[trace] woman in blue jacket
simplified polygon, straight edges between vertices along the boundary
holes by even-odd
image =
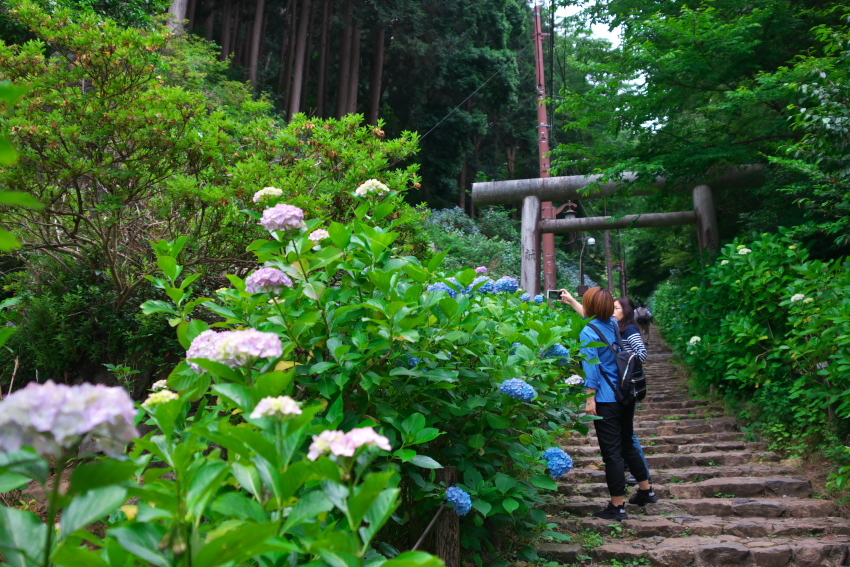
[[[628,502],[641,506],[659,501],[650,484],[647,468],[633,444],[635,404],[623,404],[617,401],[613,385],[617,381],[618,371],[615,354],[610,347],[604,345],[596,347],[586,346],[580,350],[585,355],[582,364],[585,372],[588,398],[586,402],[586,414],[602,418],[594,421],[598,441],[605,466],[606,481],[610,495],[610,501],[607,508],[594,514],[602,519],[623,520],[628,518],[625,511],[625,486],[624,463],[628,464],[631,472],[638,482],[638,491]],[[592,325],[605,335],[609,343],[613,344],[617,342],[616,320],[612,317],[614,310],[614,300],[610,292],[599,287],[593,287],[584,294],[582,304],[585,316],[591,319],[580,335],[582,345],[604,342]],[[589,364],[587,361],[596,358],[600,360],[599,364]]]

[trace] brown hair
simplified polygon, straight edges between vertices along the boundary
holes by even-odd
[[[614,300],[611,294],[608,290],[597,286],[589,289],[582,298],[582,304],[584,311],[585,317],[603,319],[610,319],[613,313],[614,307]]]
[[[624,296],[616,299],[615,301],[620,303],[623,315],[619,322],[619,332],[624,333],[630,325],[637,325],[634,317],[635,303],[629,298]]]

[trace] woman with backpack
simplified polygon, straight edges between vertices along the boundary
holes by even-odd
[[[588,397],[585,410],[588,415],[599,416],[600,420],[594,420],[597,438],[605,465],[606,480],[610,496],[610,502],[606,508],[593,515],[608,520],[623,520],[628,518],[625,509],[625,487],[624,460],[638,482],[638,490],[629,502],[641,506],[658,501],[658,497],[652,489],[647,469],[632,441],[634,430],[633,421],[636,403],[621,403],[614,385],[619,373],[615,350],[608,346],[585,346],[580,350],[584,356],[582,363],[585,372]],[[621,343],[617,321],[613,319],[614,300],[609,291],[595,286],[585,293],[582,304],[584,315],[591,319],[580,335],[582,344],[599,343]],[[590,364],[586,361],[597,358],[600,364]]]
[[[643,364],[648,356],[647,350],[635,321],[635,303],[629,298],[624,296],[614,300],[614,307],[613,318],[618,321],[618,329],[623,340],[623,347],[626,351],[634,353]],[[649,477],[651,475],[644,451],[637,434],[634,434],[632,440],[646,467]],[[626,483],[630,485],[639,484],[633,474],[626,478]],[[625,466],[626,472],[630,472],[628,465]]]
[[[629,297],[622,297],[614,300],[614,311],[612,316],[618,321],[618,327],[622,338],[624,351],[635,353],[641,362],[646,360],[648,353],[639,331],[635,325],[634,317],[635,305]],[[583,306],[565,289],[561,290],[562,297],[561,301],[569,305],[584,318],[585,316]],[[637,435],[633,433],[632,443],[644,462],[649,478],[651,475],[642,445]],[[625,481],[629,485],[637,485],[638,481],[633,474],[629,474]],[[624,472],[631,473],[627,462],[624,466]]]

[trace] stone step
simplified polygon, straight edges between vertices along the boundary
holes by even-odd
[[[674,444],[652,445],[646,443],[647,439],[641,439],[645,455],[674,453],[683,454],[691,454],[711,452],[748,450],[753,451],[763,451],[767,449],[769,443],[761,442],[747,442],[741,441],[687,444],[682,445]],[[573,456],[599,456],[599,449],[597,445],[562,445],[563,450]]]
[[[777,462],[780,458],[778,454],[771,452],[727,451],[710,452],[689,454],[665,453],[652,455],[646,454],[647,463],[651,469],[661,468],[665,469],[676,468],[723,466],[731,466],[757,462]],[[578,455],[573,457],[575,466],[583,468],[595,462],[601,462],[601,457],[587,457]]]
[[[550,543],[538,545],[537,550],[541,555],[565,564],[584,563],[586,557],[596,564],[610,562],[619,564],[649,560],[651,564],[669,567],[684,567],[694,565],[702,567],[839,567],[845,564],[850,548],[850,536],[764,538],[752,539],[726,535],[714,537],[695,536],[667,538],[653,538],[645,542],[625,542],[609,540],[599,547],[585,548],[578,544],[560,544]]]
[[[661,500],[657,503],[648,505],[642,509],[627,503],[626,507],[628,514],[663,515],[688,515],[730,517],[765,517],[769,518],[792,517],[816,517],[837,516],[837,507],[834,502],[826,500],[785,497],[786,498],[719,498],[673,499]],[[556,515],[586,516],[604,508],[609,500],[603,497],[593,498],[575,496],[563,497],[558,496],[548,506],[549,513]]]
[[[850,520],[834,517],[790,518],[725,518],[713,516],[702,516],[681,515],[677,516],[635,516],[622,522],[601,519],[592,516],[579,518],[564,518],[554,517],[549,520],[557,525],[559,530],[571,533],[583,533],[589,530],[596,533],[628,539],[637,539],[653,537],[685,537],[690,535],[705,536],[715,536],[723,534],[740,537],[759,538],[771,536],[783,537],[792,536],[813,536],[850,535]]]
[[[735,420],[727,418],[712,418],[714,419],[671,421],[651,421],[636,423],[634,431],[640,438],[657,436],[697,434],[739,431]],[[588,436],[595,437],[595,431],[592,427]]]
[[[641,442],[645,448],[666,445],[681,445],[741,441],[742,433],[735,431],[731,432],[707,433],[700,434],[678,435],[652,436],[641,438]],[[576,435],[575,437],[567,437],[564,441],[564,446],[580,446],[594,444],[595,446],[597,442],[595,437],[583,436]]]
[[[676,409],[695,408],[707,406],[712,402],[705,400],[684,399],[679,401],[650,401],[646,399],[640,403],[638,411],[640,411],[640,407],[648,407],[654,409]]]
[[[651,469],[653,482],[664,484],[674,484],[700,482],[709,478],[750,477],[767,477],[783,475],[796,476],[801,472],[795,467],[775,464],[744,464],[736,466],[723,466],[699,467],[676,469]],[[574,483],[578,482],[597,483],[605,482],[605,474],[601,460],[589,467],[573,469],[564,482]]]
[[[807,498],[813,493],[811,483],[804,477],[772,477],[732,477],[714,478],[692,483],[664,484],[653,478],[653,489],[663,499],[731,498],[779,498],[784,497]],[[561,493],[568,496],[576,495],[590,498],[607,497],[609,493],[606,483],[578,484],[561,483],[558,488]]]
[[[695,419],[709,417],[722,417],[725,412],[722,407],[714,406],[710,406],[690,408],[668,409],[663,408],[657,409],[650,405],[649,407],[637,410],[636,415],[636,419],[650,419],[652,418],[660,420],[691,419]]]

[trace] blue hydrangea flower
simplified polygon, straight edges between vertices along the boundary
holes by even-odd
[[[494,292],[499,293],[505,292],[512,294],[516,292],[519,288],[519,283],[517,279],[508,276],[504,276],[498,280],[494,284]]]
[[[526,292],[525,292],[520,296],[520,300],[524,302],[526,302],[531,301],[531,297],[530,293]]]
[[[446,292],[452,298],[456,297],[458,292],[446,284],[442,282],[437,282],[439,283],[432,284],[427,287],[427,291],[436,291],[434,292],[442,291]]]
[[[542,358],[559,358],[559,365],[564,366],[568,364],[571,356],[569,350],[560,343],[556,343],[544,351],[541,355]]]
[[[421,358],[408,355],[407,358],[408,368],[412,368],[416,366],[420,363],[421,359]]]
[[[544,452],[543,457],[548,461],[547,466],[552,477],[556,479],[561,478],[571,471],[574,465],[572,458],[560,448],[551,448]]]
[[[494,283],[489,277],[485,276],[479,276],[468,286],[466,292],[473,296],[476,293],[480,293],[484,294],[493,293],[494,287]],[[483,282],[487,282],[482,285],[476,289],[477,286]]]
[[[503,382],[500,386],[500,391],[505,394],[517,399],[528,402],[532,400],[536,395],[536,390],[529,384],[522,379],[514,378]]]
[[[521,344],[522,343],[517,342],[513,343],[512,342],[509,352],[510,355],[514,355],[516,353],[517,349]]]
[[[534,301],[537,303],[543,303],[544,299],[544,296],[541,294],[539,294],[534,296]]]
[[[470,495],[463,490],[455,486],[453,486],[448,488],[446,495],[446,500],[453,505],[456,512],[459,516],[465,515],[471,511],[472,507],[472,501]]]

